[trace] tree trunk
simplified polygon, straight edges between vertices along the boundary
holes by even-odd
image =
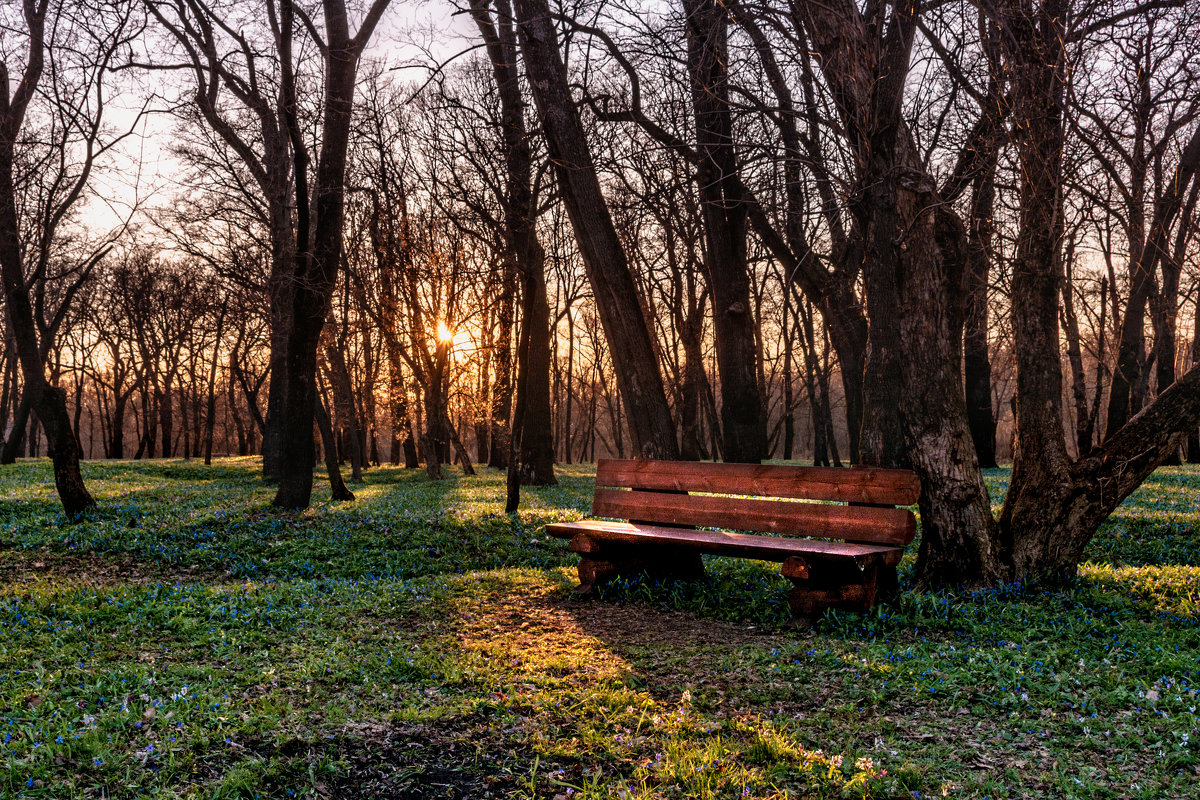
[[[973,183],[970,223],[968,228],[967,301],[964,337],[964,374],[968,422],[980,466],[986,468],[997,467],[995,451],[995,421],[992,407],[991,386],[991,370],[988,339],[989,322],[988,293],[992,248],[995,189],[994,181],[997,159],[995,152],[989,152],[986,166]]]
[[[784,294],[782,312],[783,364],[783,449],[782,456],[784,460],[792,460],[795,434],[794,427],[793,355],[795,332],[794,322],[789,326],[790,297],[786,286],[781,288]]]
[[[865,375],[862,459],[865,463],[894,464],[910,461],[921,480],[922,543],[916,571],[922,583],[960,583],[963,575],[976,575],[991,570],[994,521],[968,426],[961,363],[965,308],[966,230],[937,197],[936,184],[920,162],[902,118],[901,104],[916,24],[914,7],[894,6],[886,30],[864,20],[853,0],[804,4],[804,24],[861,163],[857,199],[851,203],[855,221],[851,242],[861,242],[870,328]]]
[[[228,309],[222,308],[217,321],[212,358],[208,379],[204,437],[204,465],[211,465],[212,460],[213,442],[217,404],[216,399],[216,376],[218,365],[219,348],[224,327],[225,315]]]
[[[341,474],[337,456],[337,449],[331,419],[324,403],[318,399],[315,422],[318,427],[322,441],[325,461],[331,488],[331,500],[336,502],[345,501],[353,501],[355,497],[345,484]]]
[[[297,116],[290,36],[293,23],[291,5],[285,5],[281,28],[288,30],[280,51],[292,95],[285,99],[296,167],[296,194],[298,198],[297,247],[287,343],[283,413],[283,439],[279,489],[273,502],[276,507],[302,509],[310,503],[313,480],[313,423],[317,410],[317,351],[330,306],[343,250],[344,188],[357,67],[361,52],[388,0],[374,0],[357,34],[351,38],[344,2],[324,0],[327,40],[324,50],[325,72],[320,144],[311,201],[310,221],[303,136]]]
[[[698,313],[694,319],[689,314],[680,333],[684,352],[683,379],[681,390],[680,415],[681,419],[681,459],[693,461],[701,460],[703,449],[701,443],[702,391],[706,378],[703,365],[702,330],[703,319]]]
[[[495,0],[497,14],[493,20],[486,0],[472,0],[472,12],[486,47],[501,100],[501,122],[507,177],[507,201],[505,205],[505,229],[509,251],[505,264],[499,319],[501,334],[497,342],[497,381],[493,397],[492,464],[509,468],[506,506],[515,511],[519,500],[518,484],[551,485],[557,483],[553,470],[554,440],[552,427],[550,369],[551,341],[550,312],[546,293],[544,252],[537,237],[535,200],[532,188],[533,156],[525,125],[525,107],[517,64],[517,35],[510,0]],[[511,431],[508,422],[512,398],[511,336],[517,272],[523,281],[522,323],[517,352],[517,401]],[[519,465],[512,461],[519,456]]]
[[[173,415],[170,380],[164,382],[162,389],[157,391],[155,398],[158,411],[161,440],[162,458],[171,458],[173,454]]]
[[[1192,238],[1193,228],[1190,224],[1200,191],[1200,182],[1193,180],[1186,204],[1179,216],[1180,220],[1173,248],[1168,252],[1164,252],[1159,260],[1162,277],[1158,292],[1151,298],[1151,315],[1154,332],[1154,357],[1156,369],[1156,392],[1160,393],[1175,382],[1176,366],[1178,299],[1181,274],[1188,245]],[[1177,450],[1163,463],[1167,465],[1177,465],[1182,464],[1180,454]]]
[[[0,464],[13,464],[22,453],[25,443],[25,437],[29,419],[32,409],[32,398],[27,384],[22,390],[14,416],[9,436],[0,452]]]
[[[1008,45],[1013,84],[1013,119],[1021,181],[1019,229],[1012,279],[1012,320],[1017,372],[1016,392],[1018,437],[1010,486],[1000,520],[999,563],[1007,567],[998,577],[1024,581],[1061,573],[1069,562],[1072,571],[1075,563],[1062,536],[1073,524],[1069,510],[1073,482],[1062,427],[1061,390],[1062,384],[1058,320],[1059,283],[1063,279],[1059,248],[1063,224],[1061,194],[1065,91],[1065,58],[1063,48],[1066,0],[1047,0],[1037,11],[1027,12],[1012,1],[1006,8],[1010,35],[1018,37]]]
[[[48,351],[47,342],[39,342],[37,325],[25,276],[13,174],[14,143],[20,129],[24,108],[20,109],[16,119],[12,119],[13,109],[6,107],[1,111],[0,152],[0,275],[7,314],[16,344],[29,404],[47,434],[49,455],[53,463],[56,488],[67,518],[74,519],[96,503],[84,484],[80,467],[81,447],[73,431],[67,409],[65,392],[47,382],[44,371],[44,353]],[[40,75],[42,59],[39,31],[33,38],[39,40],[36,49],[29,57],[37,62],[26,66],[26,79],[35,74]]]
[[[1081,336],[1078,318],[1074,305],[1072,271],[1072,258],[1069,254],[1065,260],[1066,275],[1061,287],[1062,299],[1062,317],[1065,327],[1068,357],[1072,379],[1072,398],[1074,406],[1077,451],[1080,456],[1085,455],[1093,445],[1092,417],[1089,412],[1085,371],[1082,356]]]
[[[1144,228],[1145,182],[1144,158],[1135,158],[1133,198],[1128,210],[1131,245],[1131,289],[1121,326],[1116,369],[1112,378],[1105,436],[1115,433],[1140,407],[1138,399],[1145,400],[1141,391],[1146,384],[1144,327],[1147,306],[1153,301],[1155,271],[1161,263],[1164,274],[1164,291],[1173,294],[1178,293],[1178,271],[1172,262],[1173,256],[1169,240],[1171,230],[1185,205],[1194,209],[1195,199],[1193,183],[1200,172],[1200,129],[1197,129],[1184,147],[1173,175],[1162,185],[1155,200],[1149,232],[1141,242],[1136,240],[1135,233]],[[1160,377],[1174,377],[1173,341],[1166,365],[1159,364]],[[1165,329],[1161,332],[1173,340],[1173,323],[1169,335]],[[1159,324],[1167,322],[1166,316],[1160,316]],[[1134,156],[1141,155],[1141,143]],[[1171,304],[1173,316],[1175,303]]]
[[[1194,318],[1191,351],[1191,361],[1193,365],[1200,363],[1200,295],[1198,295],[1194,312]],[[1200,463],[1200,427],[1193,425],[1187,436],[1187,462],[1193,464]]]
[[[494,381],[491,388],[490,419],[490,447],[486,462],[490,467],[507,468],[510,453],[509,428],[513,402],[512,332],[514,319],[516,286],[518,265],[514,262],[518,256],[511,249],[514,245],[510,242],[510,254],[504,259],[501,270],[501,288],[497,322],[499,330],[492,353],[494,368]],[[510,175],[510,205],[513,192],[511,185],[513,179]]]
[[[722,398],[721,411],[725,461],[758,463],[767,456],[766,416],[758,382],[758,353],[755,340],[755,320],[751,311],[750,284],[746,258],[747,211],[738,173],[729,102],[728,49],[728,11],[714,0],[684,0],[688,48],[688,68],[696,129],[697,168],[696,175],[705,235],[705,264],[710,278],[716,351]]]
[[[124,459],[124,429],[125,410],[127,402],[127,395],[123,395],[118,392],[114,394],[109,426],[109,444],[108,449],[109,457],[115,459]]]
[[[439,344],[434,366],[427,378],[428,385],[425,386],[423,396],[426,428],[421,436],[422,454],[425,460],[427,474],[431,480],[440,480],[444,477],[440,466],[444,460],[442,456],[448,443],[447,434],[443,428],[446,417],[442,392],[442,361],[440,357],[445,348],[445,344]]]
[[[332,331],[327,328],[325,354],[330,370],[330,381],[339,426],[343,432],[343,438],[350,461],[353,481],[361,483],[364,458],[357,409],[354,400],[352,383],[341,342],[333,341]]]
[[[540,248],[535,239],[531,246],[536,248],[536,255],[528,260],[529,267],[524,276],[523,324],[528,330],[523,369],[524,406],[520,442],[520,480],[523,485],[557,485],[554,469],[554,445],[551,425],[550,362],[551,347],[550,314]]]
[[[558,182],[559,190],[572,224],[608,343],[636,452],[640,457],[676,459],[678,446],[652,338],[641,309],[637,289],[603,195],[580,118],[570,90],[547,0],[516,0],[515,6],[522,53]]]

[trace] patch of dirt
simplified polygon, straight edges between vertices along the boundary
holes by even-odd
[[[533,755],[513,752],[498,752],[487,744],[493,733],[486,719],[466,717],[419,725],[383,725],[365,724],[347,725],[344,734],[332,742],[344,766],[339,777],[327,787],[331,798],[376,798],[380,800],[420,800],[424,798],[445,798],[449,800],[481,799],[507,797],[531,768]]]
[[[278,745],[259,741],[231,740],[231,748],[243,757],[250,755],[258,759],[290,762],[284,773],[292,776],[304,774],[324,760],[336,763],[336,777],[319,777],[313,787],[319,797],[343,800],[487,800],[509,796],[529,775],[535,760],[531,753],[508,750],[487,717],[476,715],[432,720],[425,723],[347,723],[337,734],[312,741],[295,738]],[[232,766],[229,758],[208,764],[199,777],[202,783],[216,782]],[[286,782],[262,788],[288,789]]]
[[[77,586],[109,587],[125,585],[159,583],[183,583],[210,580],[214,576],[202,570],[191,570],[185,567],[167,566],[138,559],[129,554],[65,553],[43,549],[35,550],[0,549],[0,592],[16,591],[47,583],[67,583]]]

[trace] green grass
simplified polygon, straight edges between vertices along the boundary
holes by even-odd
[[[85,476],[101,507],[81,524],[64,525],[44,460],[0,469],[0,797],[203,797],[544,798],[1005,797],[1150,798],[1191,796],[1199,775],[1200,640],[1200,469],[1163,469],[1126,503],[1091,544],[1077,584],[1049,594],[1014,587],[968,596],[904,592],[899,603],[863,617],[830,612],[810,634],[789,627],[784,582],[771,564],[712,558],[709,581],[689,585],[620,580],[595,601],[574,597],[573,555],[541,530],[546,521],[582,517],[591,499],[591,468],[563,467],[560,487],[529,491],[518,518],[502,514],[503,475],[493,472],[431,484],[419,473],[384,467],[370,471],[353,504],[318,502],[302,515],[267,510],[272,490],[258,482],[256,459],[224,459],[210,468],[182,461],[85,465]],[[995,500],[1004,489],[1007,472],[988,473]]]

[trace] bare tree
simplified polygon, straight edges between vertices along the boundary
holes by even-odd
[[[59,496],[69,517],[74,517],[95,503],[83,482],[79,464],[81,449],[67,410],[65,393],[46,378],[45,365],[59,328],[81,286],[109,247],[106,243],[77,254],[64,273],[50,275],[64,222],[78,208],[96,163],[122,136],[107,134],[102,124],[108,95],[107,72],[124,54],[129,38],[135,35],[128,5],[117,3],[86,19],[74,4],[35,0],[24,0],[13,28],[20,31],[26,52],[0,51],[0,277],[3,281],[6,315],[22,371],[28,408],[34,412],[46,433]],[[41,293],[53,278],[62,288],[57,308],[48,317]],[[46,122],[49,136],[38,153],[39,135],[34,131]]]

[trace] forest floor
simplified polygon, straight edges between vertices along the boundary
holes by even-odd
[[[575,597],[574,556],[543,532],[545,521],[583,517],[593,488],[590,466],[562,466],[560,486],[529,491],[518,518],[502,514],[503,475],[495,471],[430,484],[421,472],[372,468],[354,503],[330,504],[323,486],[313,507],[299,515],[268,510],[272,490],[258,481],[256,459],[223,459],[209,468],[188,461],[86,463],[85,476],[100,505],[82,524],[65,525],[45,460],[0,469],[0,798],[136,797],[521,798],[1029,797],[1130,798],[1193,797],[1200,773],[1200,559],[1200,468],[1163,469],[1123,506],[1090,546],[1080,580],[1067,590],[1034,593],[1014,586],[975,596],[905,592],[897,605],[862,616],[830,613],[809,633],[790,627],[784,583],[776,565],[712,558],[709,581],[691,586],[622,581],[594,600]],[[995,499],[1005,490],[1006,471],[988,474]]]

